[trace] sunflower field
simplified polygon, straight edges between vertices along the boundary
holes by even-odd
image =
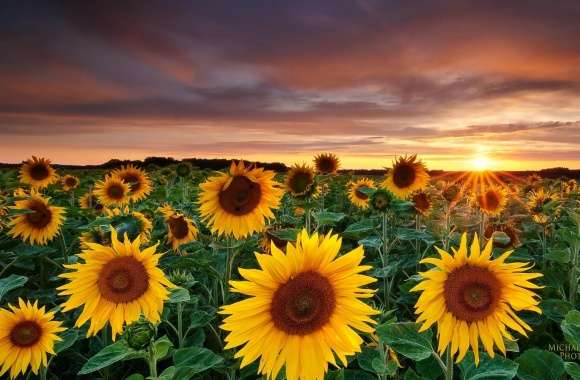
[[[0,378],[144,380],[221,379],[337,380],[516,379],[527,380],[580,379],[580,198],[575,178],[544,179],[536,175],[525,177],[483,171],[432,175],[417,155],[397,157],[382,176],[360,176],[341,170],[339,158],[330,152],[315,156],[312,163],[299,163],[280,174],[241,160],[218,172],[198,169],[186,161],[164,167],[123,165],[112,170],[55,168],[48,159],[32,157],[17,167],[0,169]]]

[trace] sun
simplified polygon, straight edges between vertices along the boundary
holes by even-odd
[[[473,158],[472,157],[471,164],[472,168],[477,171],[482,171],[489,170],[491,165],[491,160],[486,156],[482,155],[478,155]]]

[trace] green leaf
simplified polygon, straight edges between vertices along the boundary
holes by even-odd
[[[357,362],[360,368],[369,372],[378,374],[373,367],[373,359],[381,359],[380,352],[375,349],[369,348],[363,348],[361,353],[357,357]]]
[[[518,364],[511,360],[505,358],[499,355],[495,355],[493,359],[482,353],[481,361],[477,368],[475,365],[473,352],[469,352],[459,366],[462,380],[485,380],[489,379],[502,380],[508,380],[512,379],[516,376],[518,369]]]
[[[537,380],[558,379],[564,372],[564,362],[559,356],[554,353],[534,348],[526,350],[516,361],[519,365],[517,373],[518,378],[522,380]]]
[[[369,219],[365,219],[361,221],[350,225],[346,228],[342,234],[342,237],[355,240],[360,240],[368,234],[374,231],[374,224],[373,220]]]
[[[144,353],[136,351],[131,348],[123,341],[119,341],[104,348],[88,360],[77,374],[82,375],[94,372],[123,360],[131,358],[144,357]]]
[[[417,374],[412,368],[408,368],[404,375],[403,380],[428,380],[428,379],[424,377]]]
[[[20,287],[24,285],[28,281],[28,277],[23,276],[19,275],[12,274],[5,278],[0,279],[0,301],[6,293],[12,290]]]
[[[167,368],[158,376],[159,377],[155,380],[170,380],[174,378],[175,373],[176,369],[175,366],[171,366]]]
[[[328,225],[335,225],[347,216],[343,213],[339,213],[324,211],[320,211],[313,214],[316,221],[319,226]]]
[[[157,360],[160,360],[164,358],[167,354],[169,350],[173,345],[173,343],[166,337],[168,336],[163,336],[155,341],[154,345],[155,351],[155,356]]]
[[[126,380],[145,380],[145,378],[142,374],[136,373],[134,373],[124,379]]]
[[[71,347],[77,341],[78,337],[78,330],[73,329],[69,329],[63,333],[59,334],[59,336],[62,340],[55,343],[54,350],[57,354]]]
[[[186,380],[195,375],[222,364],[223,358],[217,355],[208,349],[199,347],[191,347],[177,350],[173,354],[174,363],[176,370],[173,379],[176,380]]]
[[[412,322],[404,322],[400,323],[384,324],[377,327],[377,333],[382,340],[397,352],[413,360],[419,361],[427,358],[431,356],[433,352],[433,348],[431,344],[432,338],[432,332],[429,330],[422,333],[418,332],[420,325]]]
[[[564,365],[566,373],[574,380],[580,380],[580,365],[576,363],[570,362],[565,362]]]
[[[362,371],[358,370],[345,369],[343,373],[343,375],[342,379],[347,380],[376,380],[376,377],[367,372]]]
[[[267,233],[269,233],[277,238],[281,240],[293,242],[296,240],[297,236],[300,231],[300,229],[292,228],[288,228],[290,229],[271,230]]]
[[[192,314],[190,322],[189,328],[193,329],[206,326],[211,320],[215,318],[215,314],[210,314],[202,310],[195,310]]]
[[[172,289],[171,290],[170,298],[166,301],[169,303],[172,303],[189,302],[191,298],[188,290],[180,287]]]
[[[540,302],[540,307],[545,315],[551,320],[557,323],[560,323],[568,312],[573,309],[572,305],[569,302],[557,299],[548,299]]]
[[[580,311],[576,310],[572,310],[566,314],[565,318],[561,324],[561,328],[567,341],[571,344],[575,346],[580,347]]]
[[[565,264],[569,263],[571,258],[570,250],[568,249],[551,249],[546,252],[546,253],[544,257],[548,260],[549,260]]]

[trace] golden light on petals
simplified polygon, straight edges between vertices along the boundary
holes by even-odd
[[[96,183],[94,192],[93,192],[101,204],[105,206],[121,206],[127,204],[130,199],[129,193],[130,189],[129,184],[126,183],[121,179],[115,176],[106,176],[105,180]]]
[[[369,190],[375,188],[375,184],[371,179],[367,178],[362,178],[348,184],[348,197],[351,202],[356,206],[360,208],[365,209],[369,207],[369,194],[365,193],[364,190]]]
[[[132,241],[126,236],[122,242],[118,239],[116,231],[111,229],[111,247],[95,243],[85,243],[89,247],[79,254],[81,262],[65,266],[73,271],[59,275],[69,281],[58,289],[59,295],[69,297],[62,305],[63,313],[82,307],[82,311],[77,320],[75,326],[80,327],[90,320],[87,336],[93,336],[109,322],[111,327],[113,341],[123,330],[123,325],[137,321],[142,314],[153,323],[159,323],[164,301],[169,298],[169,288],[174,287],[157,265],[161,255],[156,253],[157,245],[141,250],[139,237]]]
[[[447,349],[451,349],[451,354],[459,362],[464,358],[471,346],[477,366],[479,362],[479,351],[480,343],[490,357],[494,358],[496,346],[505,356],[506,348],[504,340],[514,340],[508,328],[526,336],[531,327],[516,315],[516,312],[526,310],[541,314],[538,297],[534,290],[541,287],[529,281],[542,276],[543,274],[528,272],[532,265],[521,262],[506,263],[512,251],[503,252],[497,259],[492,259],[492,240],[482,250],[476,234],[471,245],[468,249],[467,234],[463,234],[459,249],[454,249],[452,254],[437,248],[440,257],[425,258],[420,262],[431,264],[435,267],[420,274],[423,280],[410,291],[421,293],[415,307],[418,322],[422,324],[420,331],[426,330],[436,323],[438,334],[438,351],[441,355]]]
[[[309,235],[304,229],[298,236],[295,244],[288,244],[284,253],[273,242],[270,248],[271,254],[255,254],[261,269],[238,269],[244,281],[230,281],[232,291],[248,296],[245,300],[221,307],[220,313],[226,316],[220,328],[228,332],[225,349],[238,348],[235,357],[242,358],[241,368],[259,359],[258,372],[268,378],[276,378],[283,367],[287,380],[310,379],[323,379],[329,364],[337,365],[335,357],[345,366],[349,364],[346,357],[360,352],[363,341],[356,331],[371,333],[375,322],[370,316],[380,313],[359,299],[372,297],[374,291],[363,287],[377,280],[360,273],[372,267],[361,264],[364,254],[362,245],[339,257],[341,239],[336,235]]]
[[[286,177],[285,184],[286,192],[295,197],[299,197],[313,194],[316,190],[314,181],[315,175],[313,169],[305,164],[300,165],[296,164],[290,168]]]
[[[198,232],[194,221],[183,214],[174,210],[170,205],[167,204],[157,210],[162,212],[167,226],[168,227],[167,240],[171,243],[173,250],[178,251],[180,246],[195,240],[197,238]]]
[[[483,213],[490,215],[498,215],[504,210],[507,203],[507,194],[506,190],[502,187],[498,186],[488,186],[481,191],[475,194],[474,197],[474,202]]]
[[[213,233],[221,235],[232,235],[237,239],[243,238],[253,233],[264,230],[266,220],[275,218],[272,210],[279,206],[283,191],[273,179],[276,174],[272,171],[266,170],[262,168],[248,167],[242,161],[238,163],[232,162],[229,172],[223,172],[207,179],[204,183],[200,185],[201,191],[199,198],[201,218],[207,223]]]
[[[423,162],[417,159],[416,154],[409,157],[405,156],[401,156],[396,159],[395,160],[392,167],[388,172],[385,180],[382,185],[396,196],[402,199],[405,199],[416,191],[424,188],[428,183],[430,177]]]
[[[67,174],[61,178],[61,183],[64,191],[69,191],[74,189],[78,187],[80,183],[80,181],[78,177],[71,175]]]
[[[32,188],[41,189],[46,187],[58,181],[58,177],[54,168],[50,164],[50,159],[40,158],[33,156],[31,158],[23,162],[20,168],[19,176],[20,182],[30,185]]]
[[[132,165],[127,165],[117,169],[113,170],[111,174],[116,177],[119,178],[124,182],[129,185],[130,194],[129,196],[130,200],[134,202],[139,201],[147,197],[152,190],[151,181],[147,173],[143,170]]]
[[[24,375],[29,367],[34,374],[38,374],[40,366],[47,366],[48,354],[54,354],[54,343],[62,339],[56,334],[65,330],[61,326],[61,322],[54,320],[54,312],[46,312],[44,306],[39,308],[37,300],[34,304],[19,298],[18,306],[8,305],[10,309],[0,309],[0,377],[9,371],[10,376],[13,380],[20,374]]]
[[[50,205],[49,198],[45,198],[41,195],[33,191],[31,195],[23,200],[16,201],[12,209],[26,211],[27,213],[14,216],[9,223],[10,229],[9,234],[16,238],[20,238],[24,241],[33,244],[44,245],[50,241],[58,234],[65,219],[65,209],[61,207]]]

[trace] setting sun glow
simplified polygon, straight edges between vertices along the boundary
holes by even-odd
[[[480,171],[489,170],[491,165],[491,162],[489,158],[485,156],[481,155],[474,157],[471,161],[472,166],[473,170]]]

